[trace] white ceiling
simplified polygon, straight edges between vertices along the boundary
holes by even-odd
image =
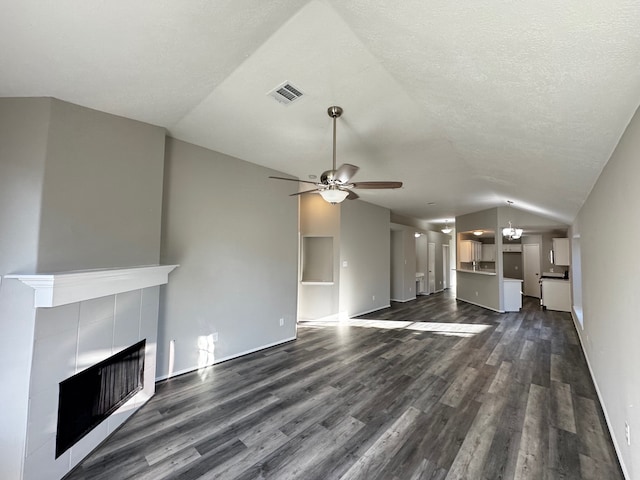
[[[579,0],[523,2],[480,0],[475,2],[360,0],[233,0],[108,0],[58,0],[54,2],[0,0],[0,96],[51,96],[96,109],[166,127],[174,137],[306,179],[331,167],[331,120],[325,112],[330,105],[343,106],[345,113],[338,121],[338,163],[352,163],[362,167],[355,180],[398,180],[404,182],[403,190],[359,191],[361,199],[393,209],[398,214],[435,222],[514,201],[516,206],[569,224],[584,201],[640,101],[640,9],[636,0]],[[285,107],[266,94],[286,80],[304,90],[305,97]]]

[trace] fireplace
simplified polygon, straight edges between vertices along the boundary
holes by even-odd
[[[144,388],[144,367],[146,340],[143,340],[59,383],[59,394],[56,442],[56,459],[60,456],[133,396]]]
[[[3,425],[2,439],[10,439],[0,453],[0,477],[26,480],[61,479],[94,449],[104,441],[153,396],[155,389],[155,367],[160,286],[167,283],[169,273],[176,265],[148,266],[52,273],[6,275],[2,277],[1,295],[15,308],[20,327],[15,329],[13,352],[22,374],[14,376],[15,389],[8,403],[13,413]],[[127,378],[117,387],[102,388],[106,385],[115,385],[113,378]],[[109,395],[99,395],[108,390]]]

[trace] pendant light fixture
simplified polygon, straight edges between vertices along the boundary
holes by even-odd
[[[509,226],[504,228],[503,228],[502,232],[503,236],[510,240],[516,240],[521,238],[524,229],[513,227],[510,219],[508,222]],[[514,201],[507,201],[510,208]]]
[[[448,225],[448,220],[446,220],[445,223],[445,227],[441,229],[441,232],[445,234],[447,234],[451,233],[453,229]]]

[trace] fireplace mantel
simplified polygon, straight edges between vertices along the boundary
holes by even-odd
[[[179,265],[154,265],[136,267],[74,271],[46,274],[23,274],[5,275],[4,279],[16,279],[35,289],[34,308],[47,307],[54,307],[86,300],[164,284],[168,283],[168,274]]]

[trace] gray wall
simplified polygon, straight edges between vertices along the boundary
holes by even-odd
[[[381,207],[357,200],[342,202],[341,208],[340,263],[340,290],[339,311],[351,316],[383,308],[390,305],[390,265],[389,210]],[[347,268],[342,262],[347,262]]]
[[[396,301],[404,301],[405,279],[404,273],[405,269],[404,260],[404,232],[401,230],[391,230],[390,235],[390,258],[391,262],[390,277],[390,299]]]
[[[0,237],[0,274],[24,272],[35,272],[37,261],[38,239],[47,147],[47,139],[49,128],[51,101],[45,98],[0,98],[0,206],[0,227],[4,233]]]
[[[164,145],[165,129],[104,113],[52,99],[51,126],[49,133],[38,254],[38,272],[157,264],[159,260]]]
[[[637,316],[640,311],[640,296],[638,290],[640,275],[635,255],[640,234],[640,223],[637,213],[640,209],[640,190],[637,183],[640,178],[640,112],[636,113],[578,215],[573,228],[580,236],[582,272],[584,329],[577,324],[577,329],[598,389],[614,441],[629,479],[640,477],[640,381],[640,349],[637,344],[640,337],[640,323]],[[625,440],[625,421],[629,423],[632,443],[629,447]],[[612,232],[619,232],[622,225],[624,232],[612,238]]]
[[[295,338],[298,242],[297,229],[297,200],[288,196],[295,184],[267,179],[276,172],[177,140],[167,139],[162,236],[162,264],[181,264],[172,274],[169,284],[162,289],[158,340],[158,378],[183,372]],[[170,340],[175,340],[175,355],[170,369]],[[218,333],[218,341],[212,344],[213,333]],[[284,326],[278,325],[282,317]]]
[[[109,115],[48,98],[0,99],[0,229],[0,275],[157,263],[159,257],[160,203],[162,188],[164,129]],[[0,282],[0,360],[4,366],[1,381],[12,386],[12,395],[0,398],[0,410],[3,416],[0,432],[0,478],[19,478],[24,451],[35,320],[32,289],[12,279]]]

